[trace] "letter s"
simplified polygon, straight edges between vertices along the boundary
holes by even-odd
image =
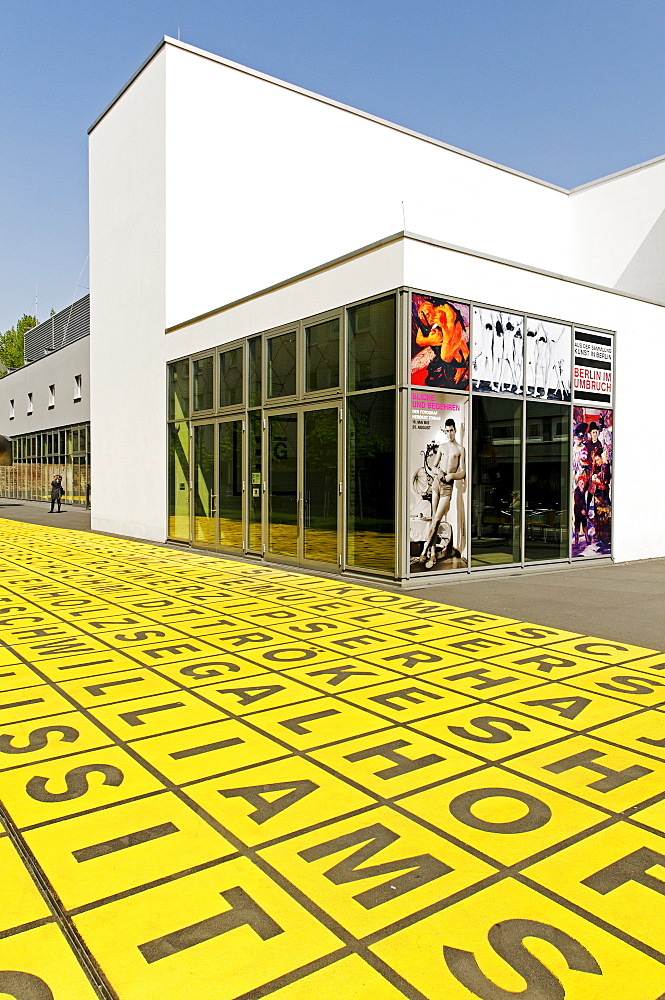
[[[579,942],[563,931],[543,922],[526,919],[510,919],[494,924],[488,934],[488,940],[494,951],[510,965],[526,981],[527,987],[518,993],[500,988],[482,973],[472,952],[443,945],[443,957],[451,974],[475,996],[483,1000],[514,1000],[518,997],[522,1000],[564,1000],[566,992],[561,983],[547,967],[524,947],[523,940],[528,937],[534,937],[549,942],[564,956],[570,970],[598,975],[602,975],[602,970],[594,958]]]
[[[12,742],[15,737],[10,734],[0,735],[0,752],[8,754],[21,754],[44,749],[48,746],[48,737],[50,733],[61,734],[61,742],[71,743],[77,741],[79,734],[78,730],[68,726],[48,726],[32,730],[28,736],[28,745],[20,747],[14,746]]]
[[[50,778],[41,776],[33,776],[26,785],[26,792],[35,800],[47,803],[68,801],[83,796],[89,789],[87,775],[93,773],[101,773],[104,777],[103,785],[120,786],[125,778],[123,772],[113,765],[82,765],[67,772],[64,778],[67,791],[61,792],[50,792],[46,790],[46,785]]]

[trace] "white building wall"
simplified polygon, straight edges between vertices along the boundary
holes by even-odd
[[[162,49],[90,135],[90,241],[92,478],[96,488],[92,524],[93,529],[157,540],[164,539],[166,493],[164,332],[165,314],[165,55]]]
[[[405,245],[405,279],[407,284],[447,296],[473,300],[502,308],[615,331],[615,394],[613,508],[613,555],[617,562],[665,556],[665,522],[654,509],[653,500],[665,492],[665,466],[654,449],[654,428],[660,425],[660,399],[656,390],[657,375],[665,366],[665,308],[565,280],[439,248],[425,243],[408,240]],[[649,357],[648,370],[644,365],[645,349]]]
[[[659,301],[665,300],[665,156],[651,162],[572,191],[569,197],[571,208],[571,273],[588,281],[605,285],[639,296]]]
[[[7,437],[16,437],[21,435],[90,421],[90,338],[86,337],[0,379],[0,433]],[[81,398],[76,402],[76,383],[74,378],[81,375]],[[50,396],[49,389],[50,385],[55,385],[55,404],[49,409]],[[28,392],[33,394],[33,413],[28,415]],[[10,400],[14,400],[14,419],[10,420]]]
[[[291,323],[331,310],[363,298],[377,297],[403,284],[403,251],[404,241],[400,239],[290,284],[169,333],[165,339],[165,362]]]
[[[172,325],[402,230],[435,235],[441,240],[557,271],[568,271],[569,247],[568,200],[565,192],[319,98],[170,40],[166,44],[167,84],[167,325]]]

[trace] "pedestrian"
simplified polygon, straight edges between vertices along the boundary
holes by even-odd
[[[53,477],[51,484],[51,503],[50,512],[53,513],[55,504],[57,503],[57,512],[61,513],[61,500],[64,495],[65,491],[62,485],[62,478],[59,474]]]

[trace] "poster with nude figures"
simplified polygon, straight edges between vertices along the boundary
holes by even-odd
[[[469,399],[463,395],[414,389],[411,393],[411,419],[409,463],[410,498],[410,568],[412,573],[467,568],[467,478],[469,419]]]
[[[525,382],[527,396],[559,402],[571,401],[571,327],[553,322],[527,317],[526,328]]]
[[[522,395],[523,386],[524,334],[524,316],[485,308],[475,307],[473,311],[473,351],[472,382],[474,391]]]
[[[611,555],[612,485],[613,426],[613,411],[601,408],[573,406],[572,481],[573,502],[572,507],[572,558],[590,558]]]
[[[449,300],[413,293],[411,315],[411,384],[436,388],[452,388],[466,391],[469,387],[469,306]]]

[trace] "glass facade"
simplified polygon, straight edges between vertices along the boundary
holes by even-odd
[[[36,433],[17,436],[12,439],[12,450],[13,464],[9,467],[0,467],[0,494],[7,498],[45,501],[50,499],[50,482],[55,475],[62,475],[65,492],[64,503],[85,507],[88,500],[88,488],[91,484],[90,471],[90,424],[86,423]]]
[[[573,364],[589,343],[602,343],[611,363],[611,334],[579,330],[570,324],[404,289],[295,322],[169,365],[168,386],[169,457],[168,518],[170,538],[191,544],[336,572],[348,570],[399,578],[479,571],[609,555],[611,551],[613,414],[611,400],[589,397],[589,372],[585,367],[585,397],[573,382]]]

